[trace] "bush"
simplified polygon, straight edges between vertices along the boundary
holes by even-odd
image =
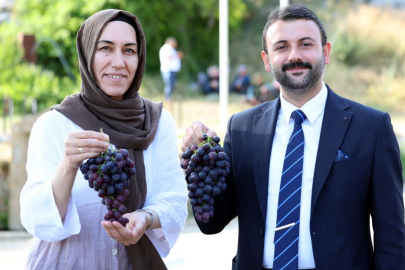
[[[386,64],[391,62],[398,66],[398,72],[404,72],[405,66],[402,61],[405,57],[405,35],[400,33],[405,26],[404,11],[399,11],[388,9],[384,9],[373,6],[366,5],[362,5],[356,9],[352,9],[339,21],[339,25],[335,25],[336,31],[331,35],[333,44],[333,52],[339,60],[348,65],[360,65],[368,67],[372,67],[380,70],[381,65],[385,66]],[[335,37],[335,42],[332,38]]]

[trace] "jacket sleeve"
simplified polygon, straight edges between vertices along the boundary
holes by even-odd
[[[405,232],[404,217],[403,188],[402,169],[398,144],[393,129],[390,118],[388,114],[384,114],[381,119],[375,145],[372,185],[372,192],[371,213],[373,222],[374,236],[374,244],[375,254],[374,259],[375,269],[405,269]]]

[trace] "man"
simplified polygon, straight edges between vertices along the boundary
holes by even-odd
[[[338,96],[322,81],[324,66],[330,62],[331,47],[322,24],[315,14],[303,7],[289,6],[271,13],[263,32],[263,48],[262,57],[266,70],[272,73],[281,86],[279,98],[234,115],[229,121],[227,134],[224,143],[224,150],[230,158],[231,170],[226,180],[228,188],[215,198],[214,215],[207,224],[196,222],[204,234],[218,234],[234,218],[238,215],[239,229],[238,251],[233,261],[233,269],[244,270],[277,269],[316,269],[321,270],[364,269],[405,269],[405,234],[402,178],[398,144],[394,134],[389,115]],[[199,142],[201,131],[211,135],[216,134],[199,122],[195,122],[188,130],[183,142],[182,149]],[[370,236],[370,214],[374,235]]]
[[[247,91],[250,86],[250,77],[248,73],[248,70],[246,65],[240,65],[238,69],[238,73],[231,85],[231,92],[234,92],[240,94],[246,95],[247,93]]]
[[[183,57],[183,52],[176,52],[177,44],[177,40],[173,37],[168,37],[165,42],[165,43],[161,48],[159,52],[159,57],[161,65],[161,72],[163,80],[165,84],[164,89],[165,100],[169,101],[169,106],[170,106],[169,110],[171,110],[171,97],[173,93],[175,85],[177,73],[181,70],[181,60]]]

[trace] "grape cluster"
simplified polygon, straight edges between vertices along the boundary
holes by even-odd
[[[107,208],[108,212],[105,214],[104,219],[111,222],[116,221],[120,222],[125,227],[129,220],[122,216],[126,213],[126,208],[123,203],[129,194],[128,187],[130,183],[130,178],[136,173],[135,164],[128,156],[128,151],[125,149],[114,150],[108,149],[95,158],[90,158],[80,166],[80,169],[83,174],[85,179],[88,180],[89,187],[98,192],[98,196],[102,198],[102,202]]]
[[[213,137],[203,134],[201,138],[203,142],[198,145],[194,145],[186,149],[186,151],[182,153],[181,167],[185,170],[186,178],[188,183],[187,187],[189,191],[190,202],[193,207],[195,217],[197,221],[207,223],[214,214],[214,197],[226,189],[225,176],[230,172],[230,164],[228,161],[228,157],[219,143],[221,139],[217,136]]]

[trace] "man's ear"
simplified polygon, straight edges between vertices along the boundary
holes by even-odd
[[[271,72],[271,69],[269,57],[267,53],[263,51],[261,53],[262,58],[265,68],[268,72]]]
[[[324,60],[324,64],[327,65],[330,61],[330,56],[332,47],[330,43],[328,42],[327,42],[324,47],[323,45]]]

